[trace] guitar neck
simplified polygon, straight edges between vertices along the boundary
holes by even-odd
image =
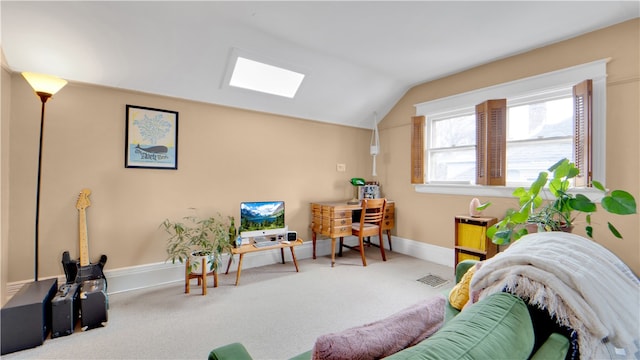
[[[85,209],[79,209],[79,240],[80,262],[80,266],[85,266],[89,265],[89,261],[88,242],[87,235],[86,214]]]

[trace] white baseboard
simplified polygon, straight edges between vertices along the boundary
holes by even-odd
[[[108,282],[108,293],[111,294],[184,281],[185,271],[184,264],[178,263],[174,264],[161,262],[115,269],[105,269],[104,273]],[[427,261],[451,267],[454,265],[454,251],[451,249],[392,236],[393,251]],[[281,262],[280,250],[254,252],[245,254],[243,261],[243,269],[265,266]],[[294,249],[298,260],[312,258],[312,241],[307,241]],[[325,256],[331,253],[331,241],[327,239],[317,240],[316,256]],[[7,295],[11,298],[25,283],[32,282],[30,280],[14,282],[7,284]],[[223,268],[219,269],[219,273],[225,273],[228,257],[223,257]],[[230,273],[237,271],[237,255],[230,268]],[[291,251],[285,250],[285,261],[291,262]],[[345,237],[345,243],[353,243],[355,237]],[[65,276],[58,276],[58,283],[62,285],[65,281]],[[385,237],[385,248],[389,248]]]

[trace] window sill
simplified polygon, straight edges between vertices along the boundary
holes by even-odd
[[[419,184],[413,186],[417,193],[435,194],[452,195],[462,195],[478,197],[504,197],[513,198],[512,192],[519,186],[491,186],[451,184]],[[578,193],[585,195],[594,202],[599,203],[604,195],[600,190],[593,188],[575,188],[569,190],[569,193],[575,194]],[[549,190],[543,190],[542,195],[543,199],[548,200],[554,199]]]

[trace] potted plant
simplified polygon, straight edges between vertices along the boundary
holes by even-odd
[[[541,172],[528,189],[521,187],[514,190],[513,195],[519,199],[519,208],[507,210],[505,217],[487,230],[487,236],[491,238],[493,242],[499,245],[505,245],[533,231],[569,231],[573,228],[576,217],[579,213],[585,213],[586,226],[585,230],[588,237],[593,238],[593,228],[591,224],[591,216],[597,209],[596,203],[583,194],[569,191],[572,179],[579,175],[579,169],[567,159],[562,159],[549,168],[547,172]],[[593,187],[603,192],[604,196],[601,201],[601,205],[604,210],[612,214],[627,215],[636,213],[636,203],[634,197],[628,192],[621,190],[608,191],[599,181],[593,181]],[[621,239],[622,235],[609,221],[608,228],[614,236]],[[545,202],[540,193],[548,190],[552,196],[552,200]],[[544,187],[548,184],[548,188]]]
[[[212,216],[205,218],[200,218],[195,215],[187,216],[183,217],[181,221],[172,221],[165,219],[160,226],[170,235],[167,239],[166,251],[168,255],[167,261],[184,263],[188,259],[194,257],[205,257],[210,271],[216,270],[222,260],[222,254],[226,253],[231,255],[232,247],[229,235],[230,224],[218,213],[216,216]],[[201,260],[190,261],[189,273],[197,273],[204,271],[200,268]]]

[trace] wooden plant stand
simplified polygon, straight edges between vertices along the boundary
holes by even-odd
[[[205,258],[202,258],[201,268],[203,272],[199,273],[192,273],[189,271],[190,267],[190,259],[186,259],[185,270],[185,293],[190,294],[190,280],[194,278],[198,278],[198,286],[201,286],[202,290],[202,295],[207,295],[207,284],[206,277],[209,275],[213,275],[214,287],[218,287],[218,276],[216,268],[215,270],[208,272],[206,272],[206,262]]]

